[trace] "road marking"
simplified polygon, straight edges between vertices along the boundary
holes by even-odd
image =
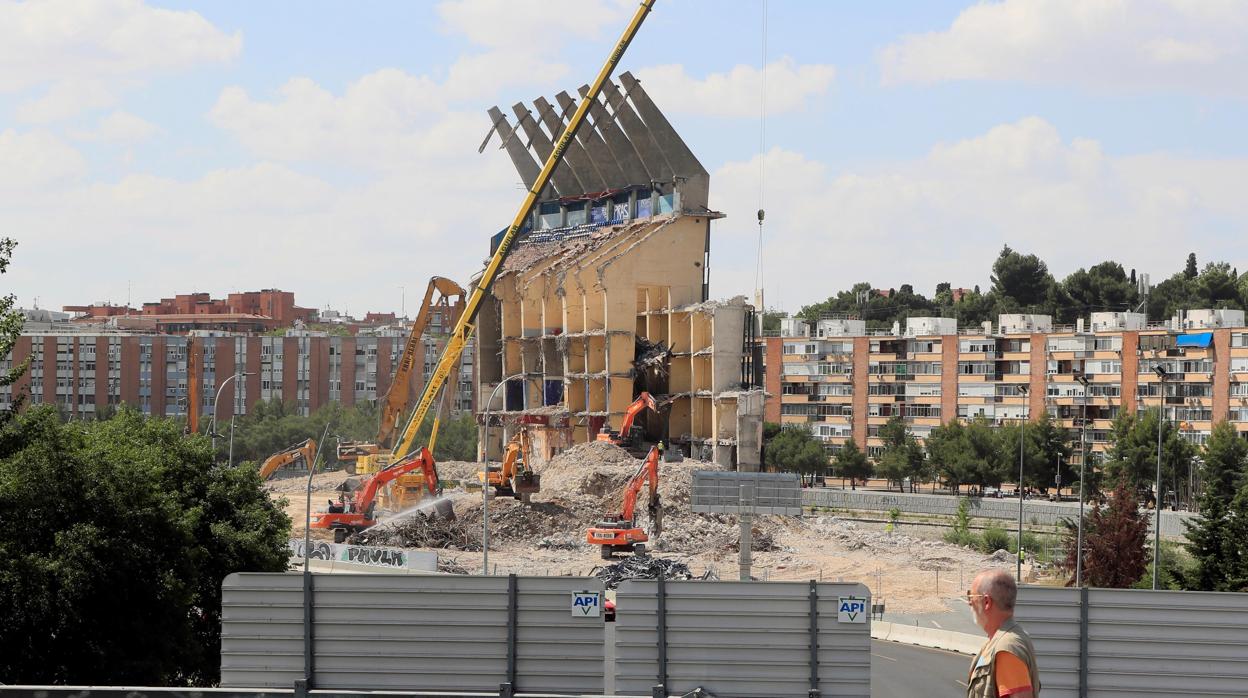
[[[935,620],[931,620],[931,622],[936,628],[944,630],[943,629],[943,627]]]
[[[891,661],[895,662],[898,660],[897,659],[878,654],[873,653],[870,655],[874,657],[878,657]]]
[[[956,683],[963,687],[968,687],[967,683],[961,680],[955,680]]]

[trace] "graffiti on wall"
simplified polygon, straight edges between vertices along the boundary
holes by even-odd
[[[334,544],[321,541],[313,541],[308,548],[308,559],[344,562],[388,568],[430,570],[436,569],[437,557],[435,553],[412,551],[395,548],[339,544]],[[293,557],[301,558],[305,557],[304,541],[293,539],[288,542]]]

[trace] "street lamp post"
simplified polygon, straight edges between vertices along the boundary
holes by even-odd
[[[236,372],[224,380],[219,387],[214,400],[214,405],[211,429],[211,437],[215,463],[215,448],[216,440],[219,435],[217,431],[217,419],[219,403],[220,398],[226,386],[232,381],[241,376],[250,376],[255,374],[251,372]],[[232,438],[233,434],[232,430],[233,420],[232,416],[231,427],[231,462],[232,460]]]
[[[1076,577],[1075,584],[1077,588],[1082,586],[1082,558],[1084,527],[1084,512],[1085,494],[1084,485],[1086,474],[1087,453],[1086,448],[1086,415],[1089,381],[1082,371],[1075,373],[1076,380],[1083,386],[1081,405],[1080,444],[1079,509],[1079,516],[1077,528],[1076,567]]]
[[[1152,590],[1158,590],[1158,578],[1160,547],[1160,528],[1161,496],[1160,487],[1161,483],[1162,435],[1164,420],[1165,391],[1164,387],[1167,374],[1166,369],[1160,365],[1155,365],[1153,369],[1160,379],[1160,387],[1161,399],[1159,407],[1158,424],[1158,444],[1156,473],[1154,539],[1152,579]]]
[[[1020,383],[1018,387],[1024,398],[1023,415],[1020,420],[1019,461],[1018,493],[1019,503],[1016,566],[1016,579],[1021,582],[1021,567],[1023,552],[1023,545],[1022,541],[1024,510],[1024,490],[1023,486],[1024,470],[1024,440],[1026,421],[1026,399],[1028,392],[1028,387]]]
[[[484,470],[485,476],[482,485],[482,497],[483,507],[482,524],[483,538],[482,542],[483,554],[483,564],[482,575],[489,575],[488,562],[489,534],[488,525],[489,459],[488,453],[489,443],[490,411],[498,390],[512,380],[522,378],[523,374],[515,374],[502,380],[492,389],[489,399],[485,404],[484,414],[482,446],[482,457],[484,461]]]

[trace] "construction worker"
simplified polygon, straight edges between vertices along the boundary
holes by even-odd
[[[661,460],[664,453],[664,444],[662,440],[659,440],[656,447],[657,449]]]
[[[967,684],[967,697],[973,698],[1039,698],[1040,686],[1035,648],[1029,636],[1013,618],[1017,592],[1017,586],[1013,576],[1003,569],[981,571],[974,579],[965,599],[971,607],[976,624],[990,637],[972,662]]]

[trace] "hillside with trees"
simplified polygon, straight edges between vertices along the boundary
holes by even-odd
[[[825,313],[853,314],[865,320],[869,329],[889,329],[895,321],[903,325],[908,317],[926,316],[955,317],[962,328],[991,320],[996,322],[998,314],[1031,313],[1052,315],[1055,324],[1072,324],[1094,312],[1145,311],[1150,319],[1163,320],[1172,317],[1178,310],[1198,308],[1248,308],[1248,272],[1242,278],[1228,262],[1210,262],[1200,269],[1194,252],[1182,259],[1182,270],[1154,284],[1145,298],[1140,293],[1136,269],[1127,270],[1114,260],[1079,269],[1058,281],[1038,256],[1017,251],[1005,245],[991,268],[989,288],[955,289],[954,282],[939,282],[930,298],[918,293],[910,283],[883,290],[863,280],[823,301],[803,306],[796,316],[813,321]]]

